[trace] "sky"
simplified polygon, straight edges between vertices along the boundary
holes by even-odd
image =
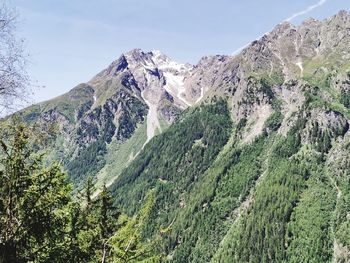
[[[176,61],[196,64],[202,56],[220,54],[230,55],[238,52],[250,42],[260,37],[279,23],[286,20],[296,25],[308,18],[324,19],[337,13],[341,10],[350,11],[350,0],[344,0],[198,0],[39,0],[0,0],[17,9],[20,17],[16,34],[25,40],[25,52],[29,54],[28,71],[32,79],[33,93],[31,103],[43,101],[65,93],[80,83],[88,81],[123,53],[135,48],[140,48],[145,51],[160,50]]]

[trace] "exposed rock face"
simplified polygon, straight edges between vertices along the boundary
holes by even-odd
[[[95,141],[101,137],[108,143],[112,140],[113,137],[119,140],[123,140],[129,138],[136,128],[137,124],[143,122],[147,111],[147,106],[124,90],[120,90],[110,98],[106,102],[102,107],[98,107],[86,113],[79,121],[77,134],[78,133],[77,143],[80,145],[88,144],[92,141]]]
[[[178,63],[173,61],[159,51],[145,52],[135,49],[121,56],[93,78],[86,84],[81,84],[66,94],[50,101],[39,104],[22,111],[25,120],[33,122],[39,121],[44,128],[49,123],[58,123],[57,138],[54,155],[63,161],[72,172],[79,173],[79,168],[87,157],[96,155],[96,169],[90,170],[94,173],[103,166],[103,156],[107,153],[106,146],[114,141],[122,144],[132,137],[139,126],[146,124],[146,137],[144,145],[150,141],[157,133],[162,132],[162,122],[170,124],[177,120],[181,111],[194,104],[200,94],[189,95],[185,91],[184,82],[194,67],[190,65]],[[88,154],[92,151],[97,151],[97,153]]]
[[[289,152],[297,151],[283,161],[283,165],[296,160],[317,160],[317,165],[324,161],[324,167],[318,172],[326,177],[320,177],[333,192],[335,209],[330,220],[330,225],[336,221],[339,227],[331,230],[331,235],[335,262],[348,262],[350,249],[344,229],[348,229],[350,220],[348,187],[350,175],[350,72],[350,14],[343,11],[331,18],[321,21],[310,19],[297,26],[284,22],[258,40],[254,41],[238,55],[232,56],[215,55],[203,57],[197,65],[177,63],[159,51],[144,52],[138,48],[122,55],[88,82],[79,85],[66,94],[50,101],[35,105],[22,112],[26,122],[37,122],[46,130],[53,123],[57,128],[57,137],[52,148],[52,157],[61,160],[76,186],[82,185],[87,176],[94,176],[98,184],[106,183],[109,187],[118,178],[123,179],[116,190],[119,199],[138,203],[146,185],[152,188],[157,184],[168,185],[162,189],[164,210],[158,209],[158,216],[169,219],[174,211],[174,223],[163,221],[163,226],[177,224],[177,220],[182,219],[181,212],[188,210],[189,221],[179,223],[173,249],[174,259],[179,248],[198,256],[198,262],[209,262],[205,255],[208,247],[215,253],[219,245],[219,237],[214,243],[201,236],[206,232],[222,235],[223,226],[232,224],[234,217],[243,218],[255,201],[255,195],[271,172],[277,175],[278,171],[270,170],[270,165],[278,165],[276,143],[280,140],[291,144]],[[186,121],[187,115],[177,124],[176,136],[171,137],[171,130],[161,138],[150,143],[147,151],[142,151],[143,147],[169,124],[176,122],[182,111],[201,103],[213,104],[190,110],[188,114],[199,114],[184,126],[186,131],[179,128]],[[213,154],[209,162],[204,156],[207,150],[212,151],[211,146],[217,144],[218,138],[208,143],[203,137],[229,138],[219,154]],[[182,232],[185,224],[191,232],[193,223],[200,225],[200,235],[194,238]],[[270,199],[290,197],[288,190],[294,186],[290,184]],[[202,218],[214,218],[217,223],[205,225],[206,229],[202,231]],[[168,156],[176,156],[172,164],[161,156],[164,151]],[[125,184],[131,187],[120,195],[120,185]],[[144,155],[145,162],[133,162],[134,158]],[[281,173],[281,179],[274,182],[279,187],[286,178]],[[200,166],[205,170],[191,179]],[[236,167],[242,155],[242,170]],[[254,183],[244,181],[249,173]],[[171,204],[168,198],[173,194],[177,196]],[[229,107],[221,100],[217,101],[218,96],[228,101]],[[224,212],[218,218],[214,208]],[[199,202],[197,207],[191,209],[192,201]],[[274,202],[269,201],[261,204],[263,208]],[[175,172],[173,178],[166,178],[169,172]],[[315,193],[322,194],[317,183]],[[256,239],[252,238],[251,248],[255,247]],[[185,257],[178,257],[176,262],[183,262]],[[176,140],[194,136],[193,140]],[[240,206],[233,209],[232,205],[240,202]],[[202,164],[186,170],[197,162]],[[162,170],[156,169],[163,160]],[[265,140],[263,147],[259,143],[261,138]],[[157,181],[151,183],[151,173]],[[265,233],[279,232],[281,228]],[[144,181],[138,179],[143,172]],[[230,199],[233,191],[238,195]],[[280,243],[283,247],[288,245],[285,241]],[[173,140],[185,143],[172,144]],[[243,200],[250,186],[249,195]],[[122,172],[132,176],[125,178]],[[202,246],[206,242],[210,242],[210,246]],[[229,247],[236,242],[227,242]],[[252,260],[247,252],[247,261]],[[255,148],[247,150],[249,154],[241,149]],[[235,191],[242,186],[242,192]],[[220,121],[225,114],[225,122]],[[299,185],[300,190],[307,185]],[[178,158],[179,150],[183,156]],[[199,216],[193,221],[195,213]],[[270,156],[276,149],[275,156]]]
[[[89,84],[95,88],[96,100],[95,104],[97,105],[105,103],[106,87],[108,88],[109,92],[113,93],[113,87],[108,87],[109,83],[115,83],[128,89],[134,97],[139,99],[143,103],[147,105],[148,113],[145,117],[147,120],[147,131],[148,141],[155,135],[157,130],[161,131],[159,116],[169,123],[175,121],[180,111],[194,104],[195,97],[189,96],[185,91],[184,81],[189,75],[194,66],[187,64],[183,64],[175,62],[159,51],[144,52],[138,49],[135,49],[123,55],[117,60],[91,80]],[[196,94],[193,96],[200,96],[200,94]]]
[[[236,56],[214,56],[202,58],[184,79],[186,102],[204,101],[210,104],[217,97],[227,98],[230,105],[230,112],[234,125],[231,139],[222,149],[211,166],[184,186],[180,184],[193,175],[196,169],[186,170],[196,159],[191,157],[191,150],[183,154],[184,163],[171,165],[168,160],[180,151],[169,153],[163,168],[159,157],[149,161],[157,153],[162,155],[160,148],[173,138],[165,136],[150,143],[154,151],[141,152],[140,159],[148,162],[134,162],[114,185],[115,197],[128,209],[140,206],[131,204],[130,200],[139,199],[140,194],[133,189],[152,189],[155,184],[168,184],[158,190],[157,214],[153,219],[156,232],[160,221],[172,225],[173,235],[172,246],[168,252],[168,260],[172,262],[214,262],[303,262],[307,256],[314,259],[326,250],[325,257],[317,261],[349,262],[349,204],[350,95],[349,91],[350,15],[344,11],[324,22],[311,19],[296,27],[288,23],[282,23],[259,40],[254,42]],[[246,178],[255,162],[259,163],[253,173],[254,181],[249,187],[246,182],[242,191],[233,198],[242,178]],[[194,149],[201,148],[201,157],[205,151],[206,145],[199,136],[194,142]],[[314,255],[310,256],[310,250],[304,249],[307,242],[313,247],[316,243],[322,244]],[[252,152],[257,153],[263,142],[267,149],[250,159],[246,157]],[[175,171],[175,178],[161,178],[163,172],[167,176]],[[234,208],[226,204],[241,204]],[[230,226],[229,230],[222,230],[226,224]],[[272,245],[274,237],[279,241]],[[242,198],[249,188],[249,194]],[[317,222],[321,222],[315,231]],[[181,178],[181,173],[188,171]],[[241,156],[243,161],[237,161]]]
[[[204,56],[196,66],[175,62],[159,51],[144,52],[138,48],[122,55],[87,83],[78,86],[68,93],[51,101],[36,105],[25,111],[25,119],[29,121],[41,120],[41,124],[54,122],[59,124],[60,142],[57,144],[65,154],[68,163],[78,157],[79,153],[100,140],[109,145],[114,140],[122,143],[130,139],[140,125],[146,124],[146,143],[157,133],[162,131],[163,122],[173,123],[184,109],[202,102],[209,102],[215,97],[224,97],[229,101],[232,119],[236,124],[244,122],[246,127],[242,134],[244,143],[249,143],[263,132],[265,123],[274,112],[280,112],[283,118],[279,131],[282,136],[286,134],[295,121],[296,113],[302,110],[305,102],[316,99],[315,104],[334,105],[334,97],[342,97],[341,104],[350,109],[350,78],[346,71],[349,67],[350,25],[350,14],[343,11],[325,21],[308,20],[297,27],[287,23],[282,23],[258,40],[253,42],[239,54],[234,56]],[[317,125],[320,132],[329,133],[333,136],[340,136],[348,125],[345,117],[338,109],[331,111],[318,106],[310,116],[310,121],[305,131],[305,142],[309,141],[307,134]]]
[[[349,129],[349,124],[347,120],[341,113],[333,111],[327,110],[317,109],[312,110],[305,127],[304,131],[301,136],[303,143],[315,143],[319,146],[329,148],[332,138],[336,138],[340,136],[344,136]],[[314,141],[316,137],[318,141]]]
[[[188,78],[186,78],[185,83],[186,94],[192,102],[199,102],[203,97],[205,93],[211,90],[214,85],[215,81],[222,77],[220,70],[225,62],[228,58],[227,56],[222,56],[219,55],[215,56],[206,56],[202,58],[199,62],[194,68]]]
[[[344,73],[348,66],[350,38],[350,14],[342,10],[337,15],[322,21],[311,19],[306,21],[297,27],[287,22],[278,25],[269,33],[263,36],[260,40],[254,41],[237,56],[220,56],[204,57],[194,68],[185,82],[186,92],[197,96],[203,91],[203,99],[209,99],[214,96],[221,96],[228,97],[232,106],[232,117],[237,123],[243,119],[255,116],[250,122],[255,122],[257,116],[262,116],[261,111],[265,111],[265,117],[278,105],[285,118],[282,125],[285,133],[293,122],[292,114],[300,110],[306,99],[305,94],[316,94],[327,103],[331,103],[332,95],[325,91],[324,86],[333,87],[344,94],[349,90],[349,77]],[[345,106],[350,106],[350,98],[348,102],[344,100]],[[252,132],[257,135],[261,132],[260,128],[259,131]],[[329,76],[327,81],[324,82],[325,76]]]
[[[74,115],[68,117],[52,103],[42,104],[43,120],[50,121],[56,118],[60,124],[60,130],[66,130],[67,136],[77,138],[72,140],[80,146],[85,146],[103,136],[107,143],[114,138],[122,141],[128,139],[140,123],[147,122],[147,142],[157,133],[161,131],[160,121],[171,123],[175,121],[183,109],[215,96],[223,96],[228,98],[232,107],[232,118],[237,123],[246,118],[250,127],[246,134],[251,139],[261,133],[262,129],[251,124],[258,122],[264,122],[276,108],[276,102],[280,101],[279,107],[285,118],[282,125],[285,134],[292,122],[293,113],[300,109],[305,99],[305,86],[302,79],[312,79],[317,84],[317,78],[332,73],[332,85],[340,92],[348,92],[350,86],[348,75],[334,73],[332,67],[335,58],[340,66],[346,66],[349,56],[347,50],[350,43],[350,15],[343,11],[329,19],[322,21],[311,19],[306,21],[297,27],[285,22],[277,26],[259,40],[253,42],[237,56],[204,56],[196,66],[175,62],[159,51],[144,52],[136,49],[122,55],[87,83],[82,86],[78,90],[84,89],[85,98],[73,107]],[[72,103],[81,93],[70,92],[66,95]],[[320,96],[326,101],[331,99],[329,95],[319,90]],[[70,125],[74,121],[76,125]]]

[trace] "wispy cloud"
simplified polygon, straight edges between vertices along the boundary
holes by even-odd
[[[290,21],[298,17],[306,14],[321,6],[328,1],[326,0],[320,0],[319,2],[313,5],[312,5],[301,11],[296,13],[284,20],[285,21],[289,22]]]
[[[326,3],[329,0],[319,0],[319,2],[313,5],[309,6],[303,10],[291,15],[291,16],[283,20],[283,22],[289,22],[296,18],[300,16],[302,16],[310,12]],[[249,46],[251,42],[250,42],[234,51],[232,54],[233,55],[237,54],[245,48]],[[267,32],[255,39],[257,40],[264,36],[264,35],[268,33],[269,32]]]

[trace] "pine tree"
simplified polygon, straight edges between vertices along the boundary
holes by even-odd
[[[86,207],[85,211],[89,212],[91,210],[92,206],[92,196],[95,189],[94,188],[93,184],[93,180],[91,176],[89,176],[86,181],[84,192],[84,198],[86,203]]]
[[[96,202],[92,197],[94,190],[93,181],[91,177],[88,177],[85,184],[82,195],[79,199],[82,201],[79,207],[80,212],[78,216],[77,221],[75,226],[77,234],[76,235],[76,240],[78,248],[79,262],[98,262],[96,255],[99,248],[100,239],[99,235],[98,226],[98,216]]]
[[[13,126],[0,140],[1,151],[0,168],[0,262],[10,262],[41,261],[47,261],[60,253],[60,249],[65,241],[61,231],[64,229],[67,216],[64,209],[66,205],[70,202],[70,196],[71,188],[66,179],[66,175],[61,170],[57,163],[45,168],[43,165],[43,156],[39,154],[34,153],[30,144],[30,130],[24,124],[18,124]]]
[[[125,215],[121,216],[118,210],[114,207],[113,200],[105,184],[96,200],[92,199],[93,187],[92,179],[88,179],[84,191],[82,203],[80,198],[73,202],[71,187],[59,165],[55,164],[45,167],[43,163],[43,155],[36,152],[38,148],[33,146],[32,130],[23,124],[16,124],[6,130],[0,140],[0,262],[8,263],[27,262],[137,262],[145,261],[154,263],[160,258],[152,256],[154,242],[144,242],[142,235],[154,205],[155,197],[153,191],[148,197],[146,203],[137,215],[131,218]]]
[[[111,252],[114,262],[136,263],[137,262],[160,262],[160,255],[154,255],[154,247],[157,241],[157,238],[151,241],[144,241],[142,235],[144,229],[149,219],[150,215],[155,203],[155,194],[153,190],[147,195],[146,201],[144,205],[137,215],[131,218],[125,216],[121,216],[119,222],[121,226],[115,233],[113,237],[111,238],[109,243],[112,248]]]
[[[107,243],[109,239],[116,230],[119,214],[116,210],[113,205],[112,197],[108,191],[106,185],[104,184],[101,192],[99,198],[99,205],[98,222],[100,235],[101,249],[102,258],[101,262],[103,263],[107,262],[107,258],[109,255],[109,248]]]

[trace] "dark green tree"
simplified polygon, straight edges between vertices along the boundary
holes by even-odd
[[[57,163],[46,167],[43,164],[43,155],[34,153],[30,144],[31,130],[23,124],[18,124],[11,127],[0,139],[0,231],[0,262],[48,261],[50,258],[54,258],[60,254],[60,250],[65,242],[65,236],[62,232],[67,220],[67,216],[65,208],[70,201],[70,196],[71,188],[66,179],[66,175],[61,170]]]
[[[119,214],[115,208],[114,209],[112,198],[110,194],[107,189],[106,185],[104,184],[101,192],[98,199],[99,203],[98,215],[97,216],[99,229],[101,252],[101,258],[102,258],[101,262],[103,263],[107,262],[107,258],[109,255],[109,248],[107,243],[109,239],[117,229],[117,222]]]
[[[110,239],[109,242],[111,249],[112,262],[128,263],[145,262],[160,262],[161,256],[154,252],[159,237],[156,237],[151,240],[144,240],[143,235],[142,236],[145,227],[149,220],[149,218],[155,203],[155,192],[151,191],[148,195],[145,203],[137,215],[131,218],[125,216],[121,216],[119,221],[120,227]]]

